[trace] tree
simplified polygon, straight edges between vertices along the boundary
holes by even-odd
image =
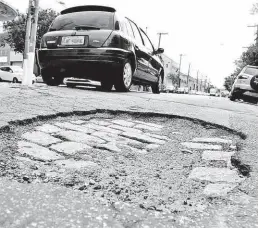
[[[224,86],[226,90],[231,91],[232,87],[233,84],[236,76],[235,74],[231,74],[230,76],[226,77],[224,82]]]
[[[5,30],[6,34],[2,39],[0,39],[1,46],[5,45],[6,43],[10,45],[14,50],[16,52],[23,53],[24,51],[25,44],[26,26],[26,22],[27,14],[23,14],[19,12],[18,11],[18,16],[14,20],[5,22],[3,26],[4,30]],[[39,13],[38,26],[37,37],[36,48],[39,48],[41,39],[43,36],[48,30],[48,29],[52,22],[58,14],[57,12],[51,9],[40,9]]]
[[[171,80],[173,85],[178,84],[178,76],[174,74],[171,74],[171,73],[167,75],[168,79],[170,79]]]

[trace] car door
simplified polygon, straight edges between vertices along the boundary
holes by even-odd
[[[136,24],[130,20],[128,18],[129,23],[134,35],[135,48],[135,52],[137,61],[137,67],[135,75],[137,80],[145,82],[149,80],[147,79],[149,72],[149,56],[146,52],[146,48],[144,46],[142,38],[140,34],[140,32]]]
[[[158,78],[161,68],[162,68],[160,63],[159,58],[154,52],[154,48],[150,40],[145,32],[141,29],[140,28],[141,35],[143,39],[145,48],[146,48],[146,52],[149,56],[148,73],[147,77],[148,81],[155,82],[157,82]]]

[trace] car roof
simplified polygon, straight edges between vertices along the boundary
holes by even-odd
[[[70,13],[86,11],[97,11],[112,12],[116,12],[116,10],[114,8],[105,6],[91,5],[82,5],[84,6],[79,6],[68,8],[62,11],[61,10],[61,15],[67,14]]]

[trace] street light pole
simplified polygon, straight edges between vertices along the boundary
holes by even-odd
[[[187,78],[187,86],[189,89],[189,80],[191,67],[191,63],[189,63],[188,73]]]
[[[160,49],[161,40],[161,36],[164,35],[168,35],[168,33],[158,33],[159,37],[158,49],[159,47]]]
[[[180,54],[180,61],[179,66],[178,79],[178,86],[180,89],[180,75],[181,73],[180,72],[181,70],[182,58],[184,55],[182,54]]]

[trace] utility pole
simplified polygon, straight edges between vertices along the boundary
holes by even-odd
[[[178,86],[180,89],[180,76],[181,72],[180,74],[181,69],[182,59],[182,57],[185,55],[181,54],[180,54],[180,60],[178,74]]]
[[[39,0],[29,0],[28,17],[26,32],[26,38],[24,56],[25,57],[23,66],[24,72],[22,84],[25,85],[32,85],[32,79],[34,66],[35,56],[36,39],[38,23],[39,4]]]
[[[189,89],[189,80],[191,67],[191,63],[189,63],[188,71],[187,80],[187,86]]]
[[[32,16],[31,13],[31,9],[33,2],[33,0],[29,0],[29,4],[28,9],[26,23],[26,30],[25,43],[25,47],[23,57],[24,58],[23,63],[23,76],[22,83],[23,85],[27,85],[28,84],[27,80],[28,70],[28,57],[30,42],[31,24],[31,20]]]
[[[147,35],[148,28],[147,26],[146,29],[146,33]]]
[[[168,33],[158,33],[159,37],[158,49],[159,47],[160,49],[161,37],[163,35],[168,35]]]
[[[197,72],[197,93],[199,89],[199,69]]]
[[[255,42],[256,40],[256,46],[258,46],[258,23],[257,25],[249,26],[246,27],[256,27],[256,37]]]

